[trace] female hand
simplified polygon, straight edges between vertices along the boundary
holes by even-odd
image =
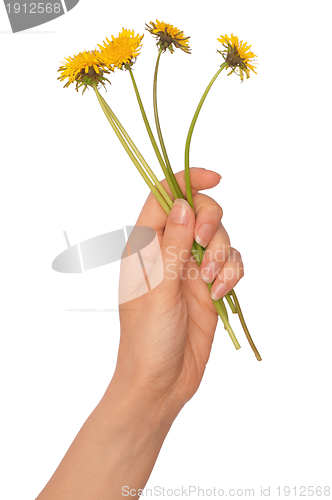
[[[52,477],[39,496],[37,500],[68,500],[121,498],[130,491],[131,498],[138,499],[148,479],[171,424],[183,405],[192,397],[200,384],[209,355],[218,318],[205,280],[212,281],[218,272],[211,291],[219,296],[232,289],[244,272],[240,254],[230,247],[228,235],[221,224],[222,210],[216,202],[198,191],[214,187],[220,180],[219,174],[202,169],[190,169],[196,218],[192,209],[185,200],[176,200],[168,217],[153,196],[149,196],[137,221],[137,226],[148,226],[156,231],[159,245],[151,247],[144,260],[149,278],[157,285],[146,293],[146,283],[140,266],[132,266],[133,259],[123,259],[121,263],[120,286],[120,297],[125,298],[120,305],[121,336],[117,364],[114,375],[103,397],[84,424]],[[200,270],[190,253],[194,238],[207,247]],[[185,193],[184,171],[175,175],[181,188]],[[160,277],[160,244],[163,273]]]
[[[155,229],[160,245],[164,275],[160,284],[146,293],[141,291],[146,282],[136,270],[129,266],[126,270],[126,258],[121,262],[120,287],[120,296],[135,294],[133,299],[120,304],[121,335],[117,365],[113,379],[113,384],[118,380],[123,389],[151,395],[151,399],[161,401],[171,407],[176,414],[198,389],[209,357],[218,318],[211,296],[216,300],[230,291],[243,275],[243,266],[240,254],[231,247],[228,235],[221,223],[222,209],[214,200],[198,191],[216,186],[220,180],[219,174],[205,169],[191,168],[191,179],[195,214],[185,199],[176,200],[168,217],[153,195],[150,194],[137,221],[136,226],[147,226]],[[145,259],[149,268],[149,277],[156,278],[154,271],[158,272],[158,254],[155,247]],[[200,269],[191,253],[194,238],[206,249]],[[181,189],[185,194],[184,171],[175,174]],[[206,283],[215,280],[210,294]],[[170,192],[164,179],[163,185]]]

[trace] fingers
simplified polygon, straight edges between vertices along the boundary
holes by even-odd
[[[220,223],[223,213],[221,206],[214,200],[205,194],[198,193],[193,196],[193,201],[195,209],[196,221],[194,231],[194,238],[201,246],[205,248],[214,236]]]
[[[215,300],[225,296],[228,292],[232,290],[237,283],[244,275],[243,263],[239,252],[231,247],[229,237],[221,222],[220,223],[223,213],[222,208],[211,198],[201,193],[198,193],[193,196],[196,216],[196,221],[194,231],[194,236],[196,241],[205,248],[203,259],[200,268],[201,275],[204,281],[208,283],[214,282],[211,291],[211,296]]]
[[[164,265],[164,277],[177,285],[181,283],[183,265],[188,261],[193,242],[193,232],[195,221],[194,211],[186,200],[180,198],[175,201],[168,217],[166,226],[161,243],[161,249]]]
[[[203,247],[206,248],[201,265],[201,273],[202,277],[207,283],[211,283],[227,260],[230,247],[230,241],[227,233],[220,221],[223,215],[223,211],[219,204],[211,198],[201,193],[197,193],[193,198],[195,208],[196,218],[194,233],[195,240]]]
[[[136,224],[142,226],[148,226],[154,228],[159,235],[162,233],[167,221],[167,216],[152,193],[150,193],[143,207]],[[192,191],[193,195],[197,193],[200,190],[209,189],[215,186],[220,182],[221,176],[215,172],[199,168],[191,168],[190,171]],[[175,176],[183,193],[186,194],[185,183],[185,179],[184,170],[175,174]],[[165,178],[161,183],[169,194],[171,193]]]
[[[206,248],[200,268],[202,279],[207,283],[212,283],[215,278],[227,261],[229,257],[229,253],[231,248],[230,244],[230,240],[228,235],[223,225],[219,222],[217,230],[214,236],[209,243]]]
[[[229,292],[233,289],[238,282],[244,275],[244,271],[243,264],[241,256],[239,252],[232,247],[229,252],[228,258],[226,262],[220,271],[212,286],[211,291],[211,296],[213,300],[218,300],[223,297]]]
[[[190,177],[191,183],[192,195],[196,194],[197,192],[205,189],[209,189],[216,186],[221,180],[221,175],[211,170],[207,170],[203,168],[190,167]],[[183,194],[186,198],[185,174],[184,170],[175,174],[175,177]],[[170,193],[166,180],[164,179],[162,183],[166,190]]]
[[[219,183],[221,176],[215,172],[197,168],[191,168],[191,182],[196,218],[192,209],[186,201],[182,199],[176,200],[169,216],[162,209],[152,193],[148,196],[136,224],[154,228],[161,239],[161,244],[166,278],[180,282],[183,264],[188,260],[193,240],[193,236],[198,243],[206,249],[200,269],[202,278],[208,283],[214,282],[211,289],[211,296],[214,300],[218,300],[232,290],[237,283],[244,275],[243,263],[240,253],[230,246],[230,241],[227,233],[220,221],[223,215],[222,209],[214,200],[197,191],[214,187]],[[181,189],[185,195],[185,181],[184,170],[175,175]],[[165,179],[161,182],[170,195],[170,190]]]

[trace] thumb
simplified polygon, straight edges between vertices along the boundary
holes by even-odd
[[[180,284],[182,275],[182,271],[189,259],[194,237],[193,236],[195,221],[195,215],[193,209],[184,198],[179,198],[175,200],[168,217],[161,245],[161,250],[164,266],[164,274],[166,280],[171,280],[173,284]]]

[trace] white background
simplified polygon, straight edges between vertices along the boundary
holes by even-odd
[[[194,485],[204,488],[254,488],[258,498],[261,486],[271,488],[271,497],[277,498],[277,486],[331,486],[331,318],[330,314],[331,248],[331,123],[330,4],[326,1],[240,1],[175,2],[83,0],[69,13],[45,25],[12,35],[4,6],[0,3],[1,96],[1,339],[1,499],[34,499],[49,479],[80,428],[105,391],[114,370],[119,336],[118,313],[69,313],[68,308],[117,308],[117,268],[109,266],[79,276],[59,274],[51,269],[53,258],[66,248],[62,230],[67,230],[71,244],[134,223],[149,191],[114,136],[90,90],[83,96],[57,82],[57,70],[64,57],[88,49],[125,27],[144,33],[144,23],[158,19],[175,25],[191,36],[191,56],[178,51],[162,56],[159,79],[160,116],[174,171],[182,170],[185,137],[198,99],[221,62],[217,37],[231,32],[250,43],[259,60],[258,73],[242,84],[236,76],[221,75],[211,89],[195,130],[191,152],[191,165],[214,169],[223,175],[220,185],[209,192],[224,208],[224,222],[233,246],[240,250],[245,264],[245,277],[236,288],[248,325],[264,361],[258,364],[235,317],[230,318],[242,347],[238,352],[219,323],[211,356],[200,389],[179,415],[167,437],[147,487],[162,486],[169,488]],[[117,71],[105,96],[155,170],[161,177],[140,116],[128,73]],[[152,118],[152,81],[156,52],[154,39],[146,31],[143,48],[134,70],[148,114]]]

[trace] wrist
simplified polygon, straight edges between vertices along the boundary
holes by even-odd
[[[166,435],[174,420],[185,403],[180,400],[172,394],[159,393],[157,390],[152,389],[151,385],[140,384],[131,382],[116,372],[115,373],[102,399],[102,404],[107,408],[114,413],[115,407],[120,419],[135,420],[138,425],[143,424],[148,430],[159,432]]]

